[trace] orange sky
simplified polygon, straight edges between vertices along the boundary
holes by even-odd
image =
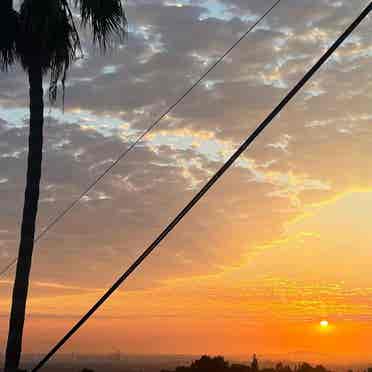
[[[63,351],[110,353],[118,344],[125,353],[172,353],[244,355],[254,351],[262,355],[277,355],[294,359],[308,356],[314,361],[365,361],[372,357],[368,341],[372,326],[370,320],[372,315],[371,298],[372,290],[369,266],[372,254],[367,244],[361,244],[372,240],[367,213],[363,207],[372,202],[372,191],[365,190],[347,193],[316,205],[305,208],[304,214],[286,225],[286,233],[281,237],[252,248],[233,265],[221,267],[218,273],[177,278],[172,277],[158,282],[157,286],[140,289],[132,288],[135,280],[128,282],[127,288],[114,295],[99,313]],[[57,286],[53,283],[34,282],[29,310],[32,316],[27,320],[25,348],[29,351],[39,351],[46,348],[74,322],[77,318],[101,293],[102,289]],[[318,323],[323,319],[329,320],[330,326],[323,330]],[[151,258],[139,275],[146,279],[146,266],[151,264]],[[230,244],[225,247],[233,250],[236,243],[232,238]],[[6,327],[6,319],[1,319],[2,326]],[[57,296],[51,297],[52,290]]]

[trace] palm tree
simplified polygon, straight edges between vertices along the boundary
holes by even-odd
[[[29,126],[29,147],[27,169],[27,176],[17,266],[13,294],[4,372],[14,372],[18,371],[21,354],[23,330],[31,264],[34,243],[35,227],[38,206],[42,159],[44,108],[43,76],[50,74],[49,98],[52,102],[56,100],[58,83],[62,84],[63,94],[66,74],[71,64],[81,52],[79,33],[73,11],[80,12],[79,23],[82,28],[87,28],[92,32],[94,44],[98,45],[103,52],[117,40],[125,35],[126,27],[126,16],[120,0],[22,0],[19,11],[14,10],[13,0],[0,0],[0,68],[5,72],[13,63],[20,62],[28,76],[30,117]]]

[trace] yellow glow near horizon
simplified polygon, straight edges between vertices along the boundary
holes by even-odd
[[[329,322],[326,320],[321,320],[320,323],[319,322],[321,328],[325,329],[329,327]]]

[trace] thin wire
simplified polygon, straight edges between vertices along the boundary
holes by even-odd
[[[79,329],[118,288],[140,265],[154,250],[198,202],[234,163],[247,148],[284,108],[321,67],[337,49],[362,21],[369,13],[372,9],[372,1],[351,25],[350,25],[317,62],[292,89],[273,110],[266,118],[242,144],[236,151],[193,198],[178,214],[171,222],[138,258],[134,262],[124,273],[91,308],[71,329],[34,368],[31,372],[37,372]]]
[[[239,39],[203,73],[199,79],[195,82],[170,106],[156,120],[123,152],[119,156],[108,168],[85,189],[70,205],[54,218],[51,221],[41,232],[33,242],[36,243],[53,227],[79,203],[81,199],[85,196],[124,158],[137,146],[142,139],[146,136],[180,103],[204,80],[206,76],[210,74],[255,28],[279,5],[282,0],[277,0]],[[17,262],[17,256],[0,272],[0,277],[7,273]]]

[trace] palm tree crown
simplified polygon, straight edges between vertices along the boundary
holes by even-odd
[[[67,71],[73,62],[81,52],[81,47],[78,27],[90,27],[93,35],[93,41],[104,51],[110,46],[115,37],[119,36],[121,38],[125,35],[126,27],[126,20],[125,13],[120,0],[23,0],[19,11],[13,10],[12,0],[2,0],[0,7],[0,68],[5,71],[14,63],[19,61],[26,72],[34,62],[39,64],[44,74],[50,72],[50,82],[49,97],[53,102],[56,98],[58,81],[64,86]],[[78,11],[80,17],[74,15],[73,11]]]

